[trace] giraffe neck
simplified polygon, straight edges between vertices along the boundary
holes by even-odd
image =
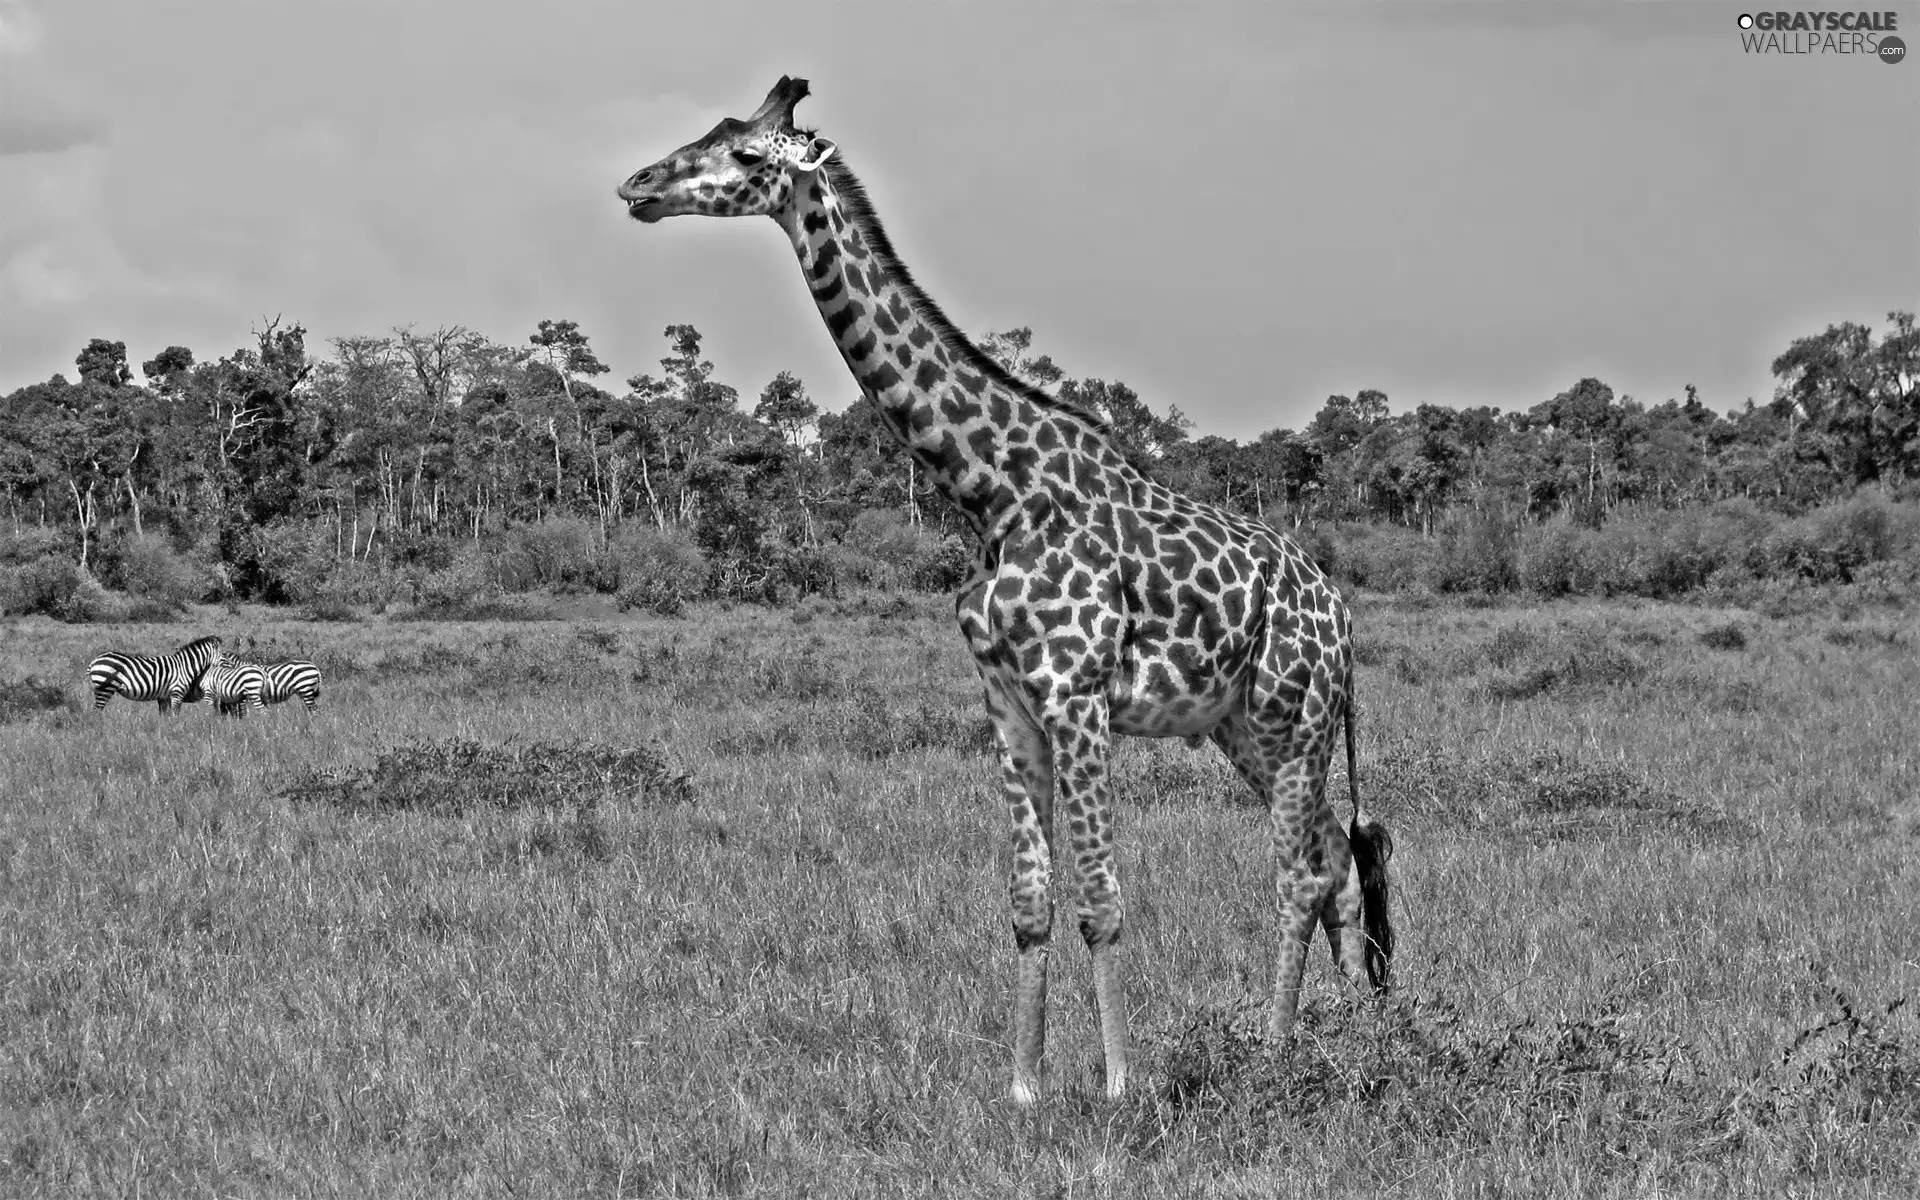
[[[776,216],[789,236],[817,306],[846,364],[895,436],[925,469],[930,481],[983,536],[1006,511],[1033,494],[1040,482],[1035,465],[1050,451],[1103,444],[1091,419],[1019,382],[969,342],[919,289],[894,253],[857,180],[839,163],[831,162],[798,183],[793,200]]]

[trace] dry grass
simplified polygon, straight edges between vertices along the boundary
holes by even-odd
[[[175,645],[191,625],[255,656],[309,657],[328,673],[319,715],[288,705],[239,723],[196,709],[165,723],[146,705],[83,710],[83,671],[104,631],[16,620],[0,647],[0,1194],[1405,1196],[1908,1195],[1920,1187],[1920,1033],[1903,998],[1920,993],[1920,847],[1911,816],[1920,715],[1916,620],[1897,610],[1768,616],[1651,604],[1470,608],[1375,600],[1360,604],[1363,788],[1395,833],[1401,988],[1389,1003],[1349,1010],[1317,950],[1299,1039],[1265,1045],[1256,1009],[1268,986],[1270,865],[1262,818],[1213,751],[1128,741],[1117,757],[1138,1087],[1118,1105],[1100,1101],[1085,957],[1068,931],[1056,955],[1049,1101],[1027,1116],[1004,1105],[1012,949],[1004,898],[1005,832],[977,691],[944,600],[868,600],[785,611],[703,609],[684,620],[590,612],[562,622],[320,623],[203,609],[172,625],[108,631],[115,646]]]

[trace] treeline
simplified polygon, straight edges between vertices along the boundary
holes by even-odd
[[[77,383],[62,376],[0,396],[0,608],[86,619],[107,614],[158,616],[188,600],[224,598],[303,603],[317,611],[398,601],[449,611],[525,590],[599,589],[665,612],[697,596],[773,599],[859,584],[940,589],[957,583],[970,556],[958,522],[864,401],[823,413],[800,380],[783,371],[748,402],[701,357],[701,335],[689,325],[669,326],[660,367],[612,389],[587,337],[571,320],[542,321],[523,345],[504,345],[461,327],[334,339],[325,355],[310,352],[303,327],[272,320],[242,348],[209,362],[175,345],[142,362],[137,383],[124,344],[95,338],[77,355]],[[1779,386],[1769,402],[1720,414],[1694,392],[1647,405],[1590,377],[1524,411],[1422,405],[1396,415],[1378,390],[1329,397],[1304,430],[1274,429],[1247,442],[1200,435],[1176,407],[1159,413],[1123,383],[1066,376],[1022,329],[987,335],[982,345],[1017,373],[1105,412],[1123,451],[1143,470],[1198,498],[1290,528],[1351,582],[1442,590],[1631,591],[1661,595],[1740,574],[1837,578],[1903,551],[1906,499],[1920,473],[1920,340],[1913,313],[1894,312],[1883,333],[1849,322],[1794,341],[1771,365]],[[1837,555],[1791,549],[1844,527],[1851,549]]]

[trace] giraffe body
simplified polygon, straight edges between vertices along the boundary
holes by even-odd
[[[1359,815],[1343,830],[1324,791],[1333,749],[1344,722],[1352,768],[1350,616],[1331,582],[1295,544],[1265,524],[1197,502],[1150,479],[1124,460],[1099,416],[1023,383],[968,341],[913,281],[836,146],[791,123],[807,83],[783,77],[751,119],[723,121],[705,137],[631,176],[618,191],[633,217],[649,224],[674,214],[771,215],[788,234],[817,307],[863,392],[980,538],[981,552],[956,601],[959,623],[975,660],[996,734],[1014,847],[1009,894],[1019,963],[1015,989],[1013,1099],[1028,1104],[1039,1094],[1054,863],[1064,853],[1080,932],[1090,948],[1110,1096],[1125,1088],[1128,1037],[1116,955],[1125,922],[1116,867],[1108,761],[1111,736],[1212,738],[1268,806],[1278,867],[1275,900],[1281,930],[1272,1023],[1277,1036],[1291,1030],[1307,946],[1316,923],[1325,927],[1339,967],[1354,984],[1384,988],[1392,940],[1386,914],[1386,831]]]

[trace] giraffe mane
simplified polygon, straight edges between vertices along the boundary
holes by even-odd
[[[1015,375],[966,336],[914,279],[890,241],[862,183],[845,163],[842,154],[836,154],[824,166],[847,214],[859,228],[870,249],[941,343],[966,367],[1043,410],[1073,418],[1111,445],[1113,429],[1107,420],[1091,408],[1051,394]]]

